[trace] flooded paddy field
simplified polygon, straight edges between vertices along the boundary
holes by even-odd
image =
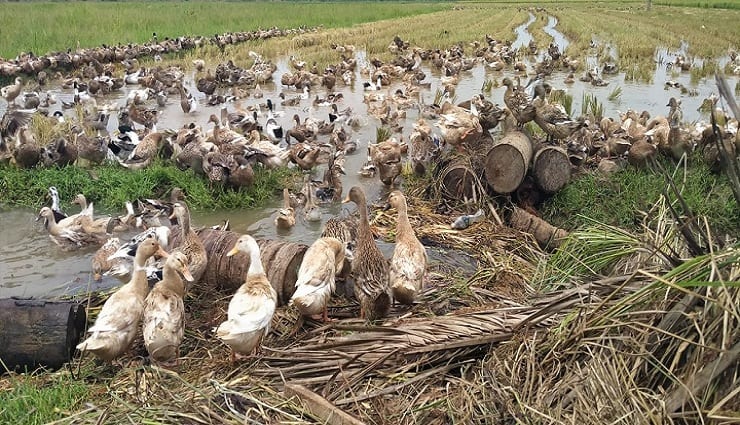
[[[96,289],[118,284],[114,279],[96,283],[90,281],[90,249],[68,252],[60,250],[50,242],[42,225],[35,221],[36,211],[0,205],[0,221],[8,231],[2,232],[0,247],[0,297],[17,296],[48,296]],[[670,97],[680,98],[685,122],[708,121],[708,115],[698,110],[706,98],[717,94],[713,78],[692,79],[689,72],[678,72],[664,65],[683,53],[661,49],[654,60],[660,61],[650,82],[625,81],[625,74],[602,75],[604,86],[598,86],[576,79],[570,83],[568,71],[555,70],[546,79],[554,88],[563,89],[573,98],[573,114],[578,116],[584,94],[594,95],[604,107],[604,115],[618,119],[618,114],[627,110],[648,111],[654,116],[667,114],[666,103]],[[328,106],[313,105],[313,100],[328,93],[323,87],[313,88],[308,98],[293,106],[280,105],[280,95],[287,98],[301,96],[303,91],[280,85],[281,75],[293,71],[290,57],[273,58],[277,66],[271,82],[260,85],[263,97],[258,99],[250,96],[235,102],[207,105],[208,97],[196,89],[196,80],[203,75],[191,68],[186,69],[183,84],[198,100],[197,112],[184,114],[179,105],[179,96],[170,94],[160,113],[158,128],[177,129],[191,122],[206,129],[210,129],[209,117],[213,114],[219,115],[222,108],[251,107],[268,99],[273,100],[278,121],[286,130],[293,125],[293,115],[326,119],[330,110]],[[357,152],[346,157],[346,176],[342,177],[345,190],[355,185],[363,185],[371,201],[380,199],[388,190],[377,178],[362,177],[358,172],[368,159],[366,154],[368,143],[374,141],[376,128],[382,125],[378,119],[366,114],[367,108],[363,84],[371,79],[363,70],[371,67],[365,51],[357,50],[352,54],[358,65],[351,85],[338,84],[334,92],[344,95],[338,109],[350,108],[362,117],[362,126],[350,130],[350,138],[358,142]],[[342,212],[342,204],[322,205],[322,222],[298,221],[294,228],[278,235],[273,222],[276,211],[283,201],[277,196],[273,202],[259,209],[232,211],[197,210],[193,214],[195,224],[199,226],[213,225],[228,219],[234,231],[250,233],[259,238],[277,238],[308,244],[317,238],[325,220]],[[505,87],[500,85],[504,77],[519,77],[523,84],[534,77],[533,66],[546,56],[546,49],[539,49],[535,54],[517,56],[529,67],[526,73],[515,72],[509,67],[495,72],[483,61],[479,61],[468,71],[461,71],[455,90],[455,99],[459,102],[478,94],[486,81],[494,81],[494,86],[484,97],[502,106]],[[139,85],[126,85],[120,90],[96,98],[98,107],[107,106],[112,112],[107,128],[111,133],[118,127],[117,112],[125,107],[130,91],[140,89]],[[44,90],[58,101],[48,109],[50,114],[59,111],[70,117],[77,112],[73,109],[62,109],[63,102],[73,102],[73,88],[62,88],[59,81],[51,81]],[[429,85],[421,91],[419,98],[430,104],[438,90],[443,89],[440,70],[423,61],[421,68]],[[535,20],[535,15],[530,14],[530,20],[515,29],[516,38],[511,47],[526,51],[532,39],[527,29]],[[553,38],[553,43],[562,53],[569,43],[565,36],[557,30],[557,18],[548,15],[548,24],[543,30]],[[407,139],[419,114],[419,108],[408,109],[401,133],[394,136]],[[590,66],[577,73],[576,78],[600,66],[594,56],[584,60]],[[382,93],[390,94],[404,85],[394,80]],[[320,166],[313,174],[312,179],[321,179],[324,170]],[[737,83],[738,76],[728,76],[731,87]],[[0,102],[0,114],[5,113],[8,104]],[[609,97],[618,87],[622,91],[618,97]],[[72,211],[71,206],[63,205],[63,210]],[[723,57],[721,65],[731,59]],[[213,68],[216,64],[209,63],[206,67]],[[227,88],[219,91],[228,95]]]

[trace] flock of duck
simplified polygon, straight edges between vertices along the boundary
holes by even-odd
[[[169,95],[179,96],[185,118],[200,104],[183,83],[184,73],[179,67],[144,67],[133,58],[124,58],[122,77],[118,65],[93,58],[64,83],[75,89],[72,106],[83,112],[78,120],[58,112],[47,118],[57,135],[48,146],[39,147],[29,126],[31,116],[45,113],[55,100],[49,95],[31,108],[20,108],[24,83],[19,79],[1,91],[9,106],[0,123],[0,158],[21,167],[116,162],[129,169],[142,169],[161,155],[183,169],[193,169],[214,184],[237,188],[251,185],[255,167],[295,166],[309,173],[320,165],[326,165],[322,181],[313,181],[308,173],[301,191],[283,190],[284,204],[274,221],[277,228],[294,227],[298,210],[302,208],[307,220],[321,220],[316,208],[319,203],[355,202],[360,217],[329,219],[322,235],[308,248],[300,268],[291,303],[305,315],[328,320],[327,304],[335,289],[335,279],[351,276],[362,319],[377,320],[386,317],[392,303],[414,304],[422,287],[427,264],[427,254],[408,221],[406,198],[396,188],[404,154],[415,172],[423,175],[449,148],[465,154],[502,121],[503,132],[523,128],[530,120],[541,128],[550,143],[566,147],[575,166],[594,156],[601,158],[625,156],[635,165],[646,165],[658,151],[679,157],[698,143],[708,147],[713,133],[683,125],[679,99],[671,98],[668,115],[651,118],[648,112],[629,111],[618,121],[605,117],[595,126],[596,116],[570,117],[552,95],[556,90],[545,80],[556,69],[576,71],[581,65],[551,46],[543,60],[535,64],[529,84],[519,82],[530,68],[510,44],[487,36],[484,40],[443,50],[415,48],[396,36],[388,48],[396,57],[387,63],[375,58],[360,69],[367,113],[359,114],[341,106],[342,93],[333,91],[337,85],[353,85],[358,65],[351,45],[334,45],[342,60],[321,70],[291,57],[292,70],[283,74],[280,83],[297,91],[264,101],[260,85],[272,80],[276,65],[251,52],[252,67],[242,69],[230,61],[218,65],[213,74],[200,59],[193,62],[197,74],[196,87],[211,105],[222,104],[221,114],[210,114],[208,131],[190,121],[178,129],[157,130],[160,99]],[[209,255],[190,222],[190,213],[182,192],[173,190],[170,200],[138,200],[138,213],[130,203],[121,217],[95,217],[93,206],[80,194],[75,199],[82,212],[68,217],[61,212],[56,188],[49,188],[52,205],[39,211],[53,242],[68,248],[102,244],[91,260],[95,278],[107,273],[129,280],[106,301],[88,336],[78,347],[108,361],[119,357],[131,346],[141,325],[145,344],[153,360],[165,363],[176,361],[184,333],[184,295],[203,278]],[[279,302],[261,263],[259,246],[250,235],[242,235],[227,255],[245,252],[250,260],[246,280],[230,300],[226,321],[216,328],[216,336],[232,348],[232,354],[247,355],[258,350]],[[359,147],[349,134],[367,123],[370,116],[391,130],[368,148],[369,158],[361,173],[379,178],[391,191],[387,201],[398,213],[395,250],[389,262],[379,250],[369,225],[367,199],[361,186],[353,186],[343,198],[344,158]],[[481,62],[494,71],[510,69],[515,76],[503,78],[505,108],[489,100],[482,93],[456,105],[451,101],[457,84],[474,65]],[[97,103],[96,96],[134,84],[118,117],[118,129],[113,136],[107,133],[108,117],[118,108]],[[441,71],[439,96],[431,105],[420,100],[432,83],[420,65],[425,61]],[[306,119],[294,114],[292,128],[281,126],[279,106],[309,105]],[[407,110],[414,108],[419,112],[407,142],[392,135],[402,133]],[[121,243],[114,232],[145,228],[128,243]],[[723,137],[734,140],[738,123],[725,119]],[[242,106],[241,100],[250,96],[258,100],[252,106]],[[327,107],[326,119],[317,119],[312,114]],[[179,245],[173,246],[171,232],[179,232]]]
[[[157,226],[146,229],[122,245],[117,237],[111,237],[93,254],[92,267],[96,280],[103,274],[112,274],[128,280],[106,300],[93,326],[88,329],[88,337],[76,347],[82,351],[88,351],[105,361],[112,361],[124,354],[133,343],[141,326],[145,346],[152,361],[167,365],[176,364],[184,334],[185,320],[184,297],[203,277],[210,257],[202,241],[190,224],[190,213],[180,191],[175,189],[172,202],[153,200],[145,201],[171,211],[168,218],[176,220],[177,226]],[[360,304],[360,317],[369,320],[382,319],[387,315],[393,300],[406,305],[413,304],[422,288],[428,260],[426,250],[416,237],[408,219],[406,200],[401,190],[392,191],[388,199],[389,205],[398,211],[395,251],[389,262],[375,243],[369,223],[365,193],[361,187],[354,186],[343,201],[357,203],[360,221],[353,218],[328,220],[322,236],[306,250],[298,271],[294,292],[289,303],[301,312],[301,320],[295,327],[299,328],[305,315],[328,321],[327,307],[336,285],[335,279],[351,275],[354,283],[354,293]],[[246,278],[229,302],[226,320],[215,329],[215,336],[231,348],[232,360],[258,351],[278,305],[277,293],[266,276],[258,244],[251,235],[241,235],[226,256],[243,252],[250,258]],[[93,218],[93,205],[80,194],[73,200],[83,208],[78,214],[60,217],[57,189],[51,186],[52,207],[43,207],[38,217],[46,220],[51,237],[82,241],[88,238],[101,243],[103,236],[141,223],[141,214],[134,215],[131,204],[127,216]],[[173,246],[171,235],[173,230],[180,230],[179,244]]]

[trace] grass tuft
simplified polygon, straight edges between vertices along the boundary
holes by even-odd
[[[89,390],[88,385],[84,382],[72,379],[68,375],[50,374],[38,377],[22,375],[13,375],[0,381],[0,384],[8,383],[12,384],[12,388],[0,391],[0,423],[7,424],[25,424],[30,425],[43,424],[68,417],[71,412],[78,408],[87,397]]]
[[[554,225],[571,229],[581,228],[589,225],[594,221],[633,230],[639,228],[642,218],[661,195],[665,182],[662,176],[649,170],[638,170],[628,166],[623,170],[608,176],[597,174],[589,174],[576,179],[546,202],[543,206],[543,217]],[[738,207],[735,202],[725,175],[712,174],[699,156],[691,157],[692,163],[679,183],[683,190],[683,195],[689,207],[695,214],[707,216],[715,233],[724,234],[738,234],[740,230],[740,217],[736,214]],[[665,168],[672,168],[667,159]]]
[[[253,186],[236,191],[219,187],[210,188],[208,182],[190,170],[182,171],[173,166],[158,162],[143,170],[133,171],[114,165],[105,165],[89,169],[73,166],[61,168],[42,168],[27,170],[10,167],[0,167],[0,175],[4,176],[0,184],[0,198],[9,205],[37,208],[46,203],[46,194],[49,186],[56,186],[59,191],[62,203],[69,201],[78,193],[83,193],[88,199],[107,210],[122,210],[126,201],[147,197],[162,197],[174,187],[180,187],[185,191],[187,199],[194,209],[221,209],[254,208],[262,205],[295,178],[295,171],[284,168],[273,170],[255,168],[255,180]]]

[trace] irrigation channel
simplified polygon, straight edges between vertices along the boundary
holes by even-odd
[[[0,235],[0,298],[15,296],[44,297],[102,289],[120,284],[115,278],[105,278],[99,283],[91,281],[90,260],[95,248],[67,252],[60,249],[51,242],[41,223],[35,221],[38,211],[24,208],[11,208],[0,201],[0,222],[4,228]],[[563,84],[567,73],[556,71],[547,80],[556,88],[565,88],[574,98],[573,115],[580,114],[580,103],[584,93],[593,94],[604,104],[604,115],[618,118],[618,113],[630,108],[638,111],[647,110],[654,116],[667,113],[666,103],[670,97],[681,97],[685,121],[708,120],[698,109],[703,100],[716,90],[713,78],[704,78],[697,83],[692,81],[687,71],[675,78],[667,68],[658,64],[651,83],[626,82],[622,72],[604,77],[609,85],[600,87],[578,81],[570,85]],[[277,233],[273,220],[282,200],[277,194],[272,202],[259,209],[231,211],[193,211],[194,226],[216,225],[225,219],[230,220],[232,231],[249,233],[258,238],[279,239],[310,244],[319,236],[323,224],[327,219],[340,213],[343,207],[354,211],[354,206],[336,204],[323,206],[321,222],[310,223],[298,218],[296,226],[286,233]],[[367,143],[375,140],[375,131],[381,122],[367,115],[366,123],[357,131],[351,133],[351,139],[360,141],[357,152],[347,156],[345,167],[347,174],[343,179],[344,191],[357,184],[363,185],[371,203],[382,197],[387,190],[378,179],[361,177],[357,172],[367,160]],[[219,114],[221,106],[207,106],[205,95],[195,88],[195,71],[189,70],[183,84],[199,99],[198,112],[186,115],[180,109],[178,96],[171,96],[159,119],[158,128],[179,128],[191,121],[207,129],[212,127],[207,121],[212,113]],[[478,93],[486,79],[500,81],[512,71],[494,72],[479,62],[472,70],[463,73],[456,90],[456,101],[465,100]],[[358,70],[369,60],[362,50],[354,52],[359,64],[353,87],[339,86],[345,97],[340,109],[348,107],[364,116],[367,108],[363,101],[363,82],[367,80]],[[245,107],[269,99],[279,100],[279,93],[284,92],[289,98],[301,92],[279,85],[281,75],[290,70],[288,57],[276,58],[277,70],[273,75],[274,82],[262,85],[263,99],[246,98],[242,103]],[[431,262],[442,261],[469,268],[475,266],[464,254],[429,249]],[[312,100],[305,100],[295,107],[276,106],[284,115],[278,119],[286,129],[293,125],[291,119],[294,113],[306,118]],[[440,73],[424,63],[423,68],[432,87],[421,92],[425,102],[430,104],[440,84]],[[140,87],[134,85],[96,100],[100,104],[124,106],[129,91]],[[557,20],[550,16],[545,31],[552,36],[561,51],[568,45],[568,40],[556,28]],[[532,38],[527,28],[536,19],[532,14],[530,20],[515,30],[517,38],[513,45],[525,48]],[[48,87],[60,101],[55,107],[59,108],[62,101],[72,102],[73,90],[52,85]],[[408,110],[403,133],[406,139],[419,113],[413,108]],[[677,88],[665,88],[667,80],[673,80],[692,90],[695,96],[683,96]],[[487,98],[502,106],[505,87],[494,88]],[[678,53],[661,49],[656,56],[656,62],[660,57],[670,62]],[[310,111],[316,118],[325,119],[330,108],[323,106]],[[622,88],[621,97],[614,101],[607,100],[609,95],[618,85]],[[118,126],[117,119],[113,113],[107,128],[112,131]],[[390,257],[393,245],[380,244],[386,256]],[[734,87],[739,77],[731,75],[728,82]],[[324,169],[314,170],[314,178],[320,179]],[[312,96],[325,94],[326,90],[321,86]],[[531,65],[545,53],[529,58]],[[402,85],[395,83],[387,89],[391,92]],[[69,212],[77,212],[68,204],[62,207]],[[0,115],[8,107],[0,102]],[[119,215],[119,211],[104,211]],[[227,108],[232,109],[234,105],[224,104]],[[207,64],[213,69],[215,64]]]

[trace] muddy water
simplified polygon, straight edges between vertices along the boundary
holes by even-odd
[[[3,207],[0,201],[0,298],[12,296],[50,296],[109,287],[120,283],[114,279],[105,279],[100,283],[90,282],[90,259],[94,249],[69,252],[62,251],[51,242],[41,224],[34,221],[36,210]],[[658,67],[651,84],[626,83],[623,74],[603,77],[610,83],[607,87],[596,87],[579,82],[569,86],[563,85],[564,73],[554,73],[549,79],[553,86],[566,88],[574,97],[573,112],[579,113],[583,93],[593,93],[604,104],[605,114],[616,118],[617,112],[628,109],[649,110],[653,116],[667,113],[666,103],[671,96],[681,97],[679,89],[664,90],[666,80],[673,79],[698,92],[696,97],[681,96],[684,118],[688,122],[706,119],[697,110],[703,99],[716,90],[711,78],[692,85],[688,72],[674,77],[663,67]],[[322,207],[322,223],[308,223],[298,213],[298,222],[292,230],[277,235],[273,220],[281,201],[278,197],[261,209],[233,211],[193,211],[193,221],[196,226],[215,225],[228,218],[234,231],[250,233],[259,238],[277,238],[310,244],[317,238],[325,221],[345,210],[355,210],[354,205],[331,205]],[[366,162],[367,142],[375,139],[375,130],[379,122],[368,115],[366,125],[350,136],[360,142],[356,153],[347,157],[346,167],[347,175],[343,180],[345,192],[353,185],[363,185],[371,202],[379,202],[387,191],[378,180],[360,177],[356,171]],[[205,97],[194,88],[194,73],[186,75],[185,83],[199,100],[198,112],[184,116],[179,106],[179,96],[171,97],[160,119],[159,128],[177,128],[191,121],[206,127],[209,114],[220,112],[220,107],[206,106]],[[458,101],[468,99],[479,91],[485,79],[501,80],[508,72],[493,72],[479,65],[462,76],[455,95]],[[340,109],[348,106],[365,117],[367,108],[362,102],[364,77],[358,71],[354,85],[350,87],[337,86],[344,92],[344,102]],[[311,112],[315,117],[327,119],[328,107],[320,107],[309,111],[310,101],[304,99],[298,107],[277,107],[284,115],[278,118],[286,129],[292,125],[291,117],[296,113],[305,118]],[[276,100],[281,90],[288,97],[299,95],[297,91],[283,87],[278,84],[263,84],[264,99],[244,98],[244,107],[270,99]],[[470,260],[455,253],[430,249],[431,260],[465,268],[471,266]],[[439,72],[424,68],[432,84],[431,90],[422,94],[425,100],[430,102],[439,86]],[[124,105],[128,90],[136,86],[97,100],[99,104]],[[555,28],[557,22],[553,17],[546,28],[562,51],[569,43]],[[516,46],[526,46],[531,38],[526,28],[535,20],[533,15],[529,22],[518,28]],[[409,109],[403,135],[407,137],[417,116],[416,109]],[[281,75],[289,69],[287,59],[283,58],[277,62],[278,68],[273,79],[279,82]],[[51,87],[60,100],[71,101],[73,94],[71,90]],[[493,101],[503,105],[503,88],[497,87],[488,97]],[[615,86],[622,86],[621,98],[613,102],[606,99]],[[380,244],[386,256],[391,256],[393,244]],[[671,61],[675,52],[660,51],[658,56]],[[113,115],[108,126],[112,131],[118,125]],[[324,169],[315,170],[314,179],[320,179]],[[732,88],[739,77],[735,76],[728,80]],[[366,60],[360,51],[358,57],[361,66]],[[327,94],[322,87],[315,91],[321,96]],[[76,212],[71,206],[65,205],[66,212]],[[0,114],[7,106],[0,103]],[[395,83],[390,90],[401,86]]]
[[[560,52],[565,52],[567,48],[570,43],[563,34],[556,29],[558,21],[554,16],[549,16],[547,25],[542,30],[553,38],[553,43],[559,48]]]

